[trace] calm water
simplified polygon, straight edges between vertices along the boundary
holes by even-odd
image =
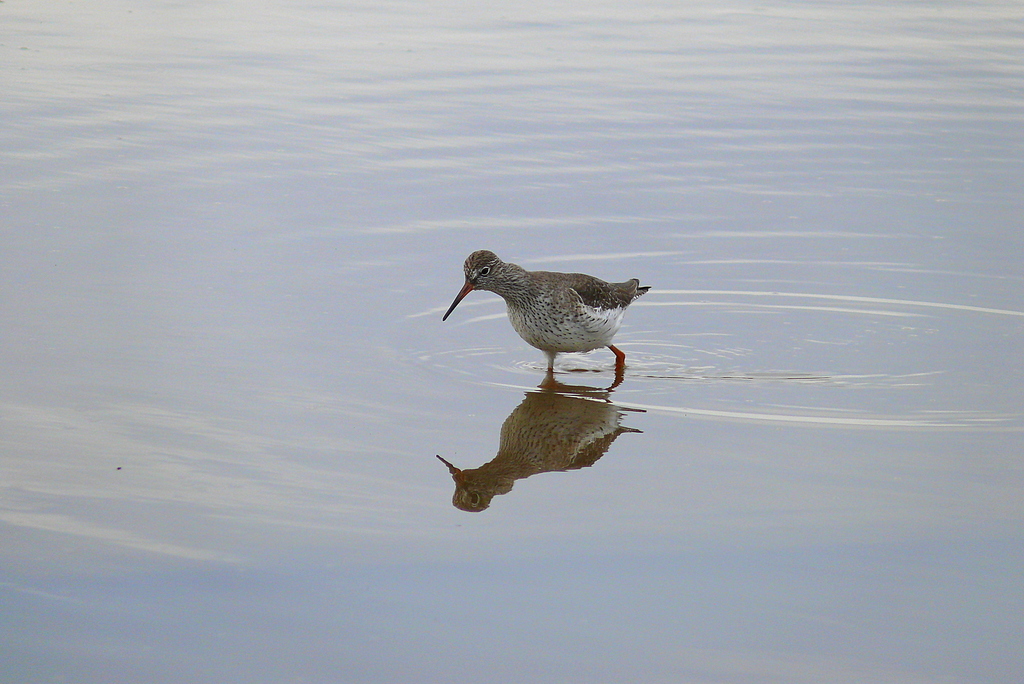
[[[385,2],[29,3],[0,3],[0,213],[0,536],[0,679],[6,682],[415,682],[1016,682],[1024,666],[1024,233],[1024,15],[1018,2],[538,3]],[[613,281],[637,276],[653,290],[631,308],[616,342],[630,357],[625,379],[614,391],[611,353],[561,356],[554,390],[539,390],[546,358],[513,334],[497,296],[475,292],[442,324],[441,315],[461,286],[464,256],[483,247],[530,269],[585,271]],[[437,454],[462,471],[459,488]]]

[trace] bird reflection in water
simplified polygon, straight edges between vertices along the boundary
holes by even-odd
[[[488,508],[493,497],[509,492],[516,480],[540,473],[574,470],[590,466],[600,459],[621,433],[642,431],[620,425],[625,411],[643,412],[638,409],[625,409],[610,402],[609,397],[612,388],[605,389],[566,385],[556,381],[550,371],[538,390],[530,392],[502,424],[497,455],[489,462],[477,468],[462,470],[438,455],[438,459],[447,466],[455,482],[454,506],[466,512],[478,512]]]

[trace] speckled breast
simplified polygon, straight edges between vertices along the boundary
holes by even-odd
[[[508,315],[513,328],[528,344],[544,351],[563,352],[582,352],[608,346],[621,325],[624,309],[597,309],[582,307],[566,310],[558,310],[554,307],[523,309],[509,306]]]

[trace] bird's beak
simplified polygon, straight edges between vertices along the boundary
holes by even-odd
[[[442,319],[444,322],[451,313],[465,296],[469,294],[475,287],[471,281],[467,280],[463,288],[456,297]]]
[[[439,455],[435,455],[442,463],[448,467],[449,471],[456,483],[460,483],[462,479],[462,470],[458,468],[443,458]]]

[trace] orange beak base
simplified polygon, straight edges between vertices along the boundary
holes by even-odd
[[[473,283],[467,280],[463,288],[456,297],[447,311],[443,316],[442,321],[445,321],[451,313],[462,300],[466,296],[476,288]]]

